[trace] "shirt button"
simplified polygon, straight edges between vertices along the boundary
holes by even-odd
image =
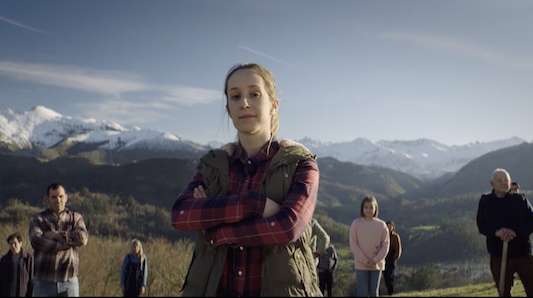
[[[243,249],[243,247],[241,245],[240,248],[241,252]]]
[[[215,242],[212,240],[209,242],[212,244]]]
[[[240,277],[242,275],[242,271],[239,271],[238,274]]]
[[[273,222],[271,222],[271,226],[274,226],[276,224]]]
[[[249,160],[246,162],[249,164],[251,164],[251,161]]]
[[[184,214],[184,213],[183,209],[180,213],[180,214]]]

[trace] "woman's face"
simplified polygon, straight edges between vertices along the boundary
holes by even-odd
[[[134,243],[133,248],[133,250],[135,254],[139,254],[140,252],[140,245],[138,243]]]
[[[365,218],[372,218],[375,216],[373,216],[375,212],[375,208],[374,204],[370,203],[371,202],[366,202],[364,205],[363,209],[363,213]]]
[[[240,134],[247,134],[251,135],[260,134],[270,137],[270,129],[271,115],[276,112],[279,104],[278,99],[272,104],[271,99],[266,90],[263,78],[251,69],[240,69],[235,72],[228,80],[227,88],[226,92],[228,97],[228,111],[235,127]]]

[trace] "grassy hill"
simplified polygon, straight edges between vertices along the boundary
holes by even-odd
[[[435,294],[423,292],[420,296],[449,296],[455,293],[440,295],[445,288],[450,289],[462,285],[480,284],[490,281],[484,238],[478,233],[475,218],[479,196],[483,191],[476,190],[477,181],[487,184],[494,166],[502,166],[510,170],[513,178],[518,179],[527,195],[531,197],[527,174],[533,165],[526,161],[528,155],[532,163],[529,143],[515,147],[504,149],[500,156],[498,152],[489,154],[489,160],[510,160],[505,163],[486,166],[473,162],[462,169],[462,179],[447,177],[429,183],[407,174],[380,167],[370,167],[340,162],[332,158],[319,158],[320,184],[315,216],[329,234],[339,253],[341,264],[336,274],[336,296],[353,296],[356,288],[355,274],[348,245],[348,232],[350,224],[359,214],[360,201],[367,195],[373,195],[378,199],[380,219],[395,221],[397,231],[401,237],[404,250],[397,271],[398,291],[404,293],[414,290],[413,280],[420,268],[442,271],[439,276],[440,284],[426,286],[439,288]],[[52,160],[10,155],[0,153],[0,230],[7,229],[14,223],[22,223],[26,228],[29,215],[43,208],[42,201],[46,187],[52,182],[63,183],[69,195],[69,208],[83,213],[93,237],[101,237],[104,243],[115,236],[125,240],[136,237],[146,241],[162,238],[174,242],[195,236],[190,233],[181,233],[170,226],[170,210],[175,198],[188,183],[195,170],[197,159],[155,158],[122,165],[101,164],[84,158],[59,157]],[[480,278],[464,270],[480,270],[484,272]],[[484,290],[472,290],[472,294],[466,290],[457,296],[469,296]],[[409,195],[422,190],[426,191],[424,195],[414,196]],[[178,287],[178,277],[173,277],[173,288]]]
[[[494,283],[482,283],[484,284],[471,285],[441,289],[435,289],[424,291],[415,291],[405,292],[393,295],[393,297],[499,297],[497,288]],[[511,291],[511,295],[514,297],[527,297],[522,283],[518,280]]]

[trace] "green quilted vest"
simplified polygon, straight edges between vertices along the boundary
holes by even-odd
[[[263,248],[263,270],[261,296],[291,296],[295,297],[310,296],[323,296],[317,284],[316,268],[309,244],[311,240],[312,231],[309,224],[298,240],[287,245],[276,245]],[[215,296],[227,254],[227,247],[221,246],[215,248],[205,245],[203,239],[203,233],[199,231],[196,238],[196,246],[186,279],[182,288],[184,296]],[[273,157],[259,191],[278,203],[281,204],[289,191],[293,175],[299,162],[315,158],[304,146],[298,145],[281,146],[277,154]],[[229,175],[228,153],[220,149],[215,149],[208,152],[200,161],[196,171],[201,173],[209,194],[215,196],[225,195],[228,191]]]

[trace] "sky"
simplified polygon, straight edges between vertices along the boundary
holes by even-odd
[[[530,143],[533,139],[533,0],[398,1],[370,0],[348,1],[286,0],[250,1],[160,0],[52,1],[0,0],[0,109],[7,108],[19,112],[41,105],[67,116],[110,121],[126,127],[134,126],[172,133],[184,139],[203,144],[213,141],[225,142],[235,140],[236,131],[225,113],[224,83],[227,72],[236,63],[259,63],[273,73],[280,102],[280,127],[278,139],[300,140],[307,137],[322,142],[349,142],[361,137],[373,141],[430,139],[450,146],[520,137]]]

